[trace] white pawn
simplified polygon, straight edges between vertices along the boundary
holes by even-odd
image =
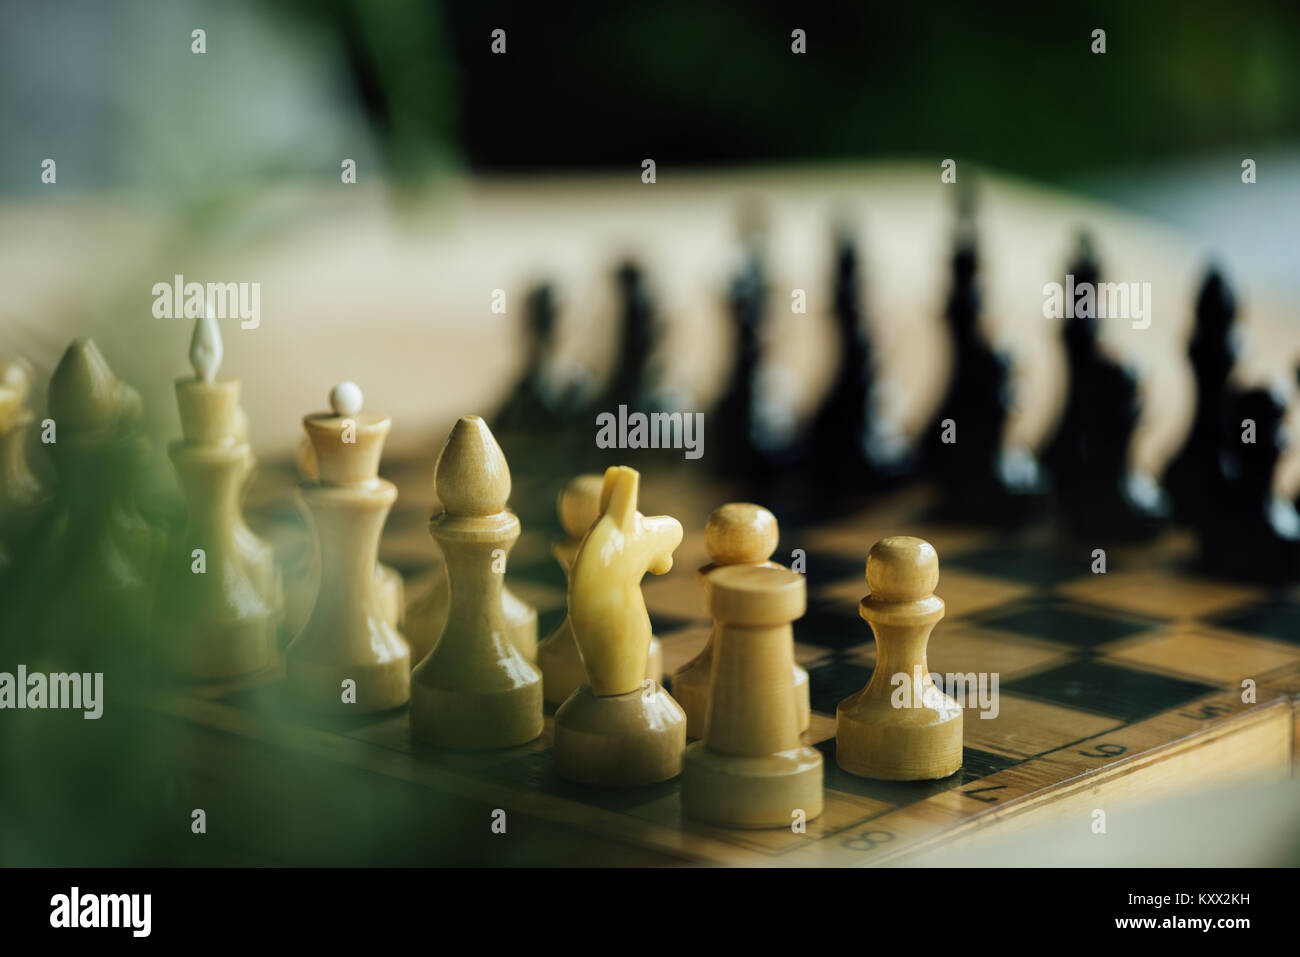
[[[933,593],[939,579],[938,559],[933,546],[917,537],[896,536],[883,539],[872,546],[865,566],[869,592],[860,602],[860,616],[870,624],[876,643],[876,661],[870,680],[863,689],[838,704],[836,726],[836,756],[838,765],[848,772],[865,777],[892,780],[931,780],[949,776],[961,767],[963,756],[963,716],[961,706],[934,684],[927,660],[927,646],[934,626],[945,614],[945,603]]]

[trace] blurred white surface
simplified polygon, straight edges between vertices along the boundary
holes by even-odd
[[[1104,808],[1106,833],[1094,833],[1094,816],[1085,813],[1064,824],[1023,832],[1001,842],[975,840],[958,847],[936,849],[907,863],[920,866],[983,867],[1213,867],[1300,866],[1300,781],[1294,780],[1281,783],[1247,783],[1231,788],[1178,797],[1157,803]]]

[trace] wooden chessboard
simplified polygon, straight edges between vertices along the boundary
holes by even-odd
[[[1107,549],[1107,573],[1093,574],[1092,546],[1061,544],[1047,526],[1020,531],[956,526],[936,520],[927,489],[913,486],[854,513],[824,520],[774,509],[782,523],[778,560],[803,550],[809,589],[809,612],[795,624],[796,658],[809,671],[814,716],[804,739],[825,754],[826,811],[802,832],[725,830],[682,821],[677,781],[643,789],[607,790],[570,785],[556,777],[551,707],[541,739],[515,750],[473,754],[438,753],[411,742],[406,711],[340,721],[297,714],[280,694],[278,670],[238,682],[173,689],[160,699],[177,757],[178,803],[206,809],[210,828],[204,860],[274,863],[351,863],[849,865],[896,862],[954,842],[990,838],[1036,824],[1073,819],[1086,828],[1094,808],[1261,775],[1290,774],[1300,735],[1300,589],[1281,591],[1205,579],[1190,569],[1194,542],[1177,528],[1150,546]],[[919,534],[938,549],[946,613],[929,646],[932,672],[998,674],[1000,711],[991,719],[966,711],[964,767],[947,780],[928,783],[873,782],[846,774],[835,765],[835,704],[868,682],[875,654],[870,631],[857,615],[867,549],[885,534]],[[744,491],[682,468],[643,479],[643,511],[676,514],[688,530],[672,573],[645,581],[644,592],[669,674],[701,649],[710,628],[694,570],[706,561],[702,531],[708,511]],[[513,503],[526,528],[508,569],[512,589],[538,607],[543,637],[563,615],[563,576],[547,549],[558,528],[552,505],[562,476],[530,478],[517,470]],[[389,522],[382,557],[405,571],[413,594],[436,557],[426,529],[431,462],[392,475],[406,493]],[[1242,681],[1256,682],[1256,702],[1243,704]],[[506,812],[506,834],[490,830],[497,809]]]

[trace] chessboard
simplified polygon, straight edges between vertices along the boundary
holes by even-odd
[[[1106,571],[1098,573],[1093,546],[1076,544],[1047,524],[1016,529],[955,525],[939,517],[937,493],[920,483],[829,517],[767,501],[782,525],[776,559],[806,571],[809,610],[794,626],[797,661],[809,671],[813,716],[804,740],[825,755],[825,810],[803,829],[737,830],[703,826],[682,818],[678,779],[646,788],[604,789],[566,783],[555,773],[552,706],[541,738],[511,751],[443,753],[412,742],[407,710],[343,720],[298,713],[282,692],[282,667],[237,681],[173,686],[155,701],[169,730],[160,745],[175,755],[177,809],[204,807],[209,827],[200,860],[230,863],[361,864],[658,864],[838,866],[904,863],[934,851],[1063,820],[1087,828],[1095,810],[1220,784],[1291,773],[1300,740],[1300,591],[1213,580],[1195,571],[1192,536],[1174,527],[1152,543],[1106,550]],[[867,550],[882,536],[912,534],[932,542],[941,558],[938,593],[948,608],[929,645],[932,673],[997,676],[996,714],[967,702],[961,771],[934,782],[877,782],[847,774],[835,762],[835,705],[869,680],[875,653],[870,629],[858,616]],[[678,516],[687,531],[670,574],[644,580],[645,597],[669,675],[702,648],[711,629],[695,570],[708,561],[703,542],[704,518],[723,501],[747,500],[745,488],[681,466],[643,475],[642,511]],[[565,612],[564,575],[547,548],[559,531],[553,502],[566,476],[531,473],[515,454],[512,505],[525,526],[506,573],[513,592],[538,607],[541,637],[556,627]],[[438,573],[436,547],[428,535],[432,462],[408,462],[389,469],[404,493],[388,522],[380,557],[405,573],[409,599]],[[276,542],[291,538],[293,514],[283,508],[253,516]]]

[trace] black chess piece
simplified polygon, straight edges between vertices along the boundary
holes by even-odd
[[[1188,354],[1196,382],[1195,414],[1187,440],[1166,469],[1165,482],[1174,504],[1175,517],[1193,523],[1213,507],[1211,492],[1216,468],[1224,403],[1228,395],[1228,380],[1241,349],[1241,334],[1235,322],[1237,309],[1233,292],[1218,268],[1210,267],[1197,297],[1194,328],[1188,344]]]
[[[1139,474],[1130,467],[1129,449],[1141,412],[1139,382],[1135,370],[1108,357],[1099,346],[1100,327],[1096,295],[1101,271],[1088,236],[1081,235],[1078,253],[1067,278],[1067,314],[1063,335],[1068,364],[1069,386],[1066,408],[1057,432],[1044,454],[1066,524],[1076,536],[1090,539],[1132,541],[1147,539],[1157,533],[1170,510],[1168,497],[1154,479]]]
[[[1228,391],[1218,437],[1218,460],[1209,485],[1212,506],[1197,519],[1201,543],[1200,562],[1211,574],[1275,584],[1290,583],[1300,576],[1300,517],[1293,503],[1275,494],[1274,481],[1277,465],[1287,442],[1283,421],[1286,411],[1285,398],[1275,389],[1255,388]]]
[[[748,246],[744,261],[729,290],[728,304],[735,331],[735,358],[726,389],[710,416],[712,437],[710,441],[718,451],[716,459],[723,472],[759,479],[777,474],[795,463],[799,452],[797,435],[791,409],[787,408],[779,396],[774,396],[764,380],[765,362],[766,277],[761,255],[752,241]]]
[[[525,302],[525,326],[527,337],[527,355],[523,371],[511,394],[495,418],[493,428],[503,432],[528,431],[573,423],[581,414],[581,397],[586,386],[580,381],[559,381],[552,368],[552,357],[556,344],[558,324],[558,311],[555,292],[551,284],[543,282],[530,289]]]
[[[604,405],[612,410],[622,403],[632,410],[648,412],[657,408],[659,403],[655,394],[656,375],[653,363],[653,357],[656,340],[660,338],[660,326],[642,270],[629,259],[619,265],[615,274],[619,292],[621,332],[618,355]]]
[[[864,320],[861,267],[856,244],[846,232],[836,238],[833,284],[833,312],[836,328],[836,353],[838,364],[835,379],[810,428],[809,451],[821,483],[875,487],[890,484],[915,469],[915,452],[900,423],[884,421],[876,400],[876,369],[870,336]]]
[[[924,439],[928,463],[944,488],[946,511],[966,520],[1025,521],[1042,515],[1047,484],[1035,458],[1029,450],[1009,448],[1005,441],[1006,424],[1015,401],[1011,359],[1007,354],[992,347],[979,329],[980,303],[978,251],[970,195],[961,198],[956,244],[952,260],[952,284],[944,313],[953,345],[953,369],[946,394]]]

